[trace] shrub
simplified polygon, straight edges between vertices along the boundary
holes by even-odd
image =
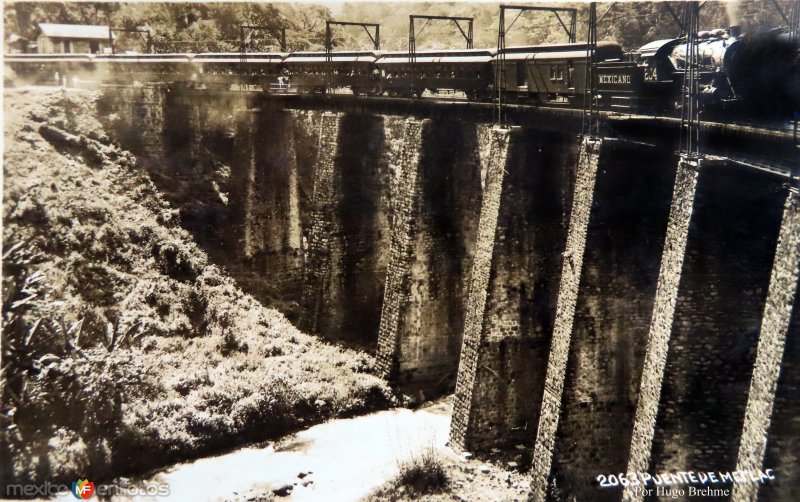
[[[400,473],[395,483],[399,486],[405,487],[407,491],[414,495],[422,495],[444,491],[448,486],[450,481],[443,462],[439,457],[435,449],[432,446],[425,449],[420,457],[413,457],[401,465]]]

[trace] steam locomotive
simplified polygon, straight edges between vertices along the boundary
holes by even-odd
[[[230,89],[231,85],[255,85],[269,93],[323,93],[348,88],[353,94],[420,97],[426,92],[433,94],[457,92],[474,101],[490,101],[500,93],[510,102],[538,105],[582,106],[586,90],[586,67],[589,54],[586,42],[509,47],[500,54],[494,49],[482,49],[406,52],[366,51],[339,52],[150,54],[6,54],[5,65],[20,79],[42,83],[64,77],[113,83],[158,82],[187,87]],[[742,36],[735,30],[715,30],[698,33],[699,83],[702,105],[709,110],[729,110],[797,117],[800,106],[800,49],[787,33],[777,30]],[[675,114],[681,106],[682,86],[687,63],[687,39],[670,39],[651,42],[626,55],[618,43],[605,41],[597,43],[594,55],[596,63],[596,102],[602,109],[628,113]]]

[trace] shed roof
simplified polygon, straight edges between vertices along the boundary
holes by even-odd
[[[65,24],[39,23],[38,26],[40,33],[48,37],[55,38],[78,39],[89,39],[108,40],[109,36],[109,27],[102,25],[79,25]]]

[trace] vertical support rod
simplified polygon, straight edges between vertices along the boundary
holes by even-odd
[[[409,60],[408,58],[410,73],[411,75],[412,91],[416,89],[416,75],[415,71],[416,55],[415,33],[414,16],[410,14],[409,19]]]
[[[596,76],[596,63],[597,31],[596,2],[590,2],[588,29],[585,76],[585,83],[583,110],[582,133],[587,136],[592,137],[599,136],[599,115],[595,101],[595,97],[597,93]]]
[[[326,20],[325,48],[326,70],[326,94],[330,93],[331,80],[332,74],[332,43],[331,22]]]
[[[691,1],[685,7],[685,20],[684,24],[687,30],[686,57],[684,72],[683,93],[681,112],[680,145],[681,155],[685,156],[690,159],[695,159],[699,158],[699,53],[697,33],[699,26],[699,11],[700,7],[698,1]]]
[[[498,35],[497,52],[495,74],[496,116],[496,123],[502,125],[503,120],[502,115],[502,110],[503,90],[505,83],[505,37],[506,33],[505,24],[505,6],[500,6],[499,26]]]
[[[578,21],[576,19],[577,15],[577,11],[572,11],[571,15],[570,30],[569,40],[572,44],[576,42],[577,30],[576,26]]]
[[[239,75],[239,82],[240,90],[245,88],[246,84],[245,72],[246,70],[246,52],[245,33],[245,29],[244,25],[240,25],[240,49],[239,60],[240,64]]]

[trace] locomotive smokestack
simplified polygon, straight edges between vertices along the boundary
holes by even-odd
[[[741,33],[741,6],[739,0],[733,0],[725,3],[728,17],[728,26],[729,24],[728,34],[732,37],[738,37]]]

